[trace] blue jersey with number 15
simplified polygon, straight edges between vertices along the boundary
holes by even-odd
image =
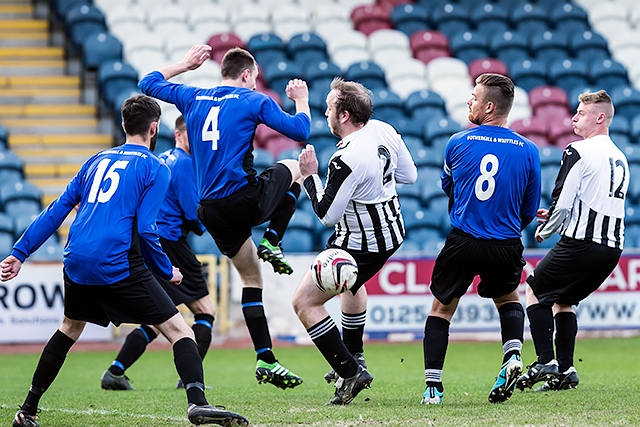
[[[244,88],[232,86],[220,86],[212,88],[199,88],[170,82],[164,79],[161,73],[154,71],[145,76],[138,84],[143,93],[175,105],[185,118],[195,168],[196,184],[200,200],[223,198],[250,184],[255,185],[256,172],[253,165],[253,138],[257,127],[261,122],[296,141],[303,141],[308,138],[310,130],[310,117],[304,113],[293,115],[284,112],[274,100],[265,94]]]
[[[534,143],[509,129],[496,126],[483,125],[454,134],[446,146],[444,171],[442,175],[442,188],[452,200],[450,215],[452,226],[477,238],[502,240],[521,237],[521,230],[532,221],[539,206],[541,193],[541,180],[539,152]]]
[[[125,144],[118,147],[98,153],[86,161],[59,197],[50,204],[32,223],[14,246],[12,254],[22,261],[41,246],[59,227],[73,208],[79,204],[77,215],[70,228],[67,244],[64,253],[64,271],[74,283],[85,285],[106,285],[120,281],[145,268],[145,263],[155,273],[166,279],[172,279],[172,265],[162,250],[157,232],[156,218],[169,183],[170,171],[147,147],[135,144]]]

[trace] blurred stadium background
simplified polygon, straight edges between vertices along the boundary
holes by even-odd
[[[487,71],[510,75],[518,87],[509,125],[538,144],[542,161],[544,205],[548,205],[563,148],[576,138],[569,123],[580,93],[586,89],[606,89],[612,95],[617,113],[611,127],[612,137],[629,157],[633,177],[640,169],[640,4],[632,0],[540,0],[529,2],[518,0],[477,1],[473,0],[338,0],[334,1],[278,0],[2,0],[0,8],[0,256],[6,255],[35,214],[58,195],[83,161],[97,150],[122,143],[119,110],[122,101],[137,90],[136,81],[148,72],[180,60],[192,44],[207,43],[213,47],[212,61],[175,79],[190,85],[213,86],[220,82],[219,61],[229,47],[242,46],[253,52],[261,68],[259,89],[276,99],[286,111],[295,110],[283,91],[289,78],[303,78],[309,83],[313,133],[307,142],[315,146],[324,167],[337,139],[329,132],[324,116],[324,99],[334,75],[362,82],[374,92],[375,117],[393,123],[402,134],[420,170],[418,184],[399,188],[409,236],[402,248],[403,253],[437,253],[449,229],[446,198],[438,186],[444,147],[449,135],[468,126],[466,103],[477,75]],[[330,232],[317,221],[306,197],[302,197],[282,246],[289,252],[310,252],[321,248]],[[261,125],[255,137],[255,160],[258,170],[278,159],[296,157],[301,145]],[[627,247],[640,247],[640,180],[632,180],[628,197]],[[70,220],[35,256],[35,260],[60,260]],[[156,152],[172,147],[172,124],[179,113],[174,106],[163,103],[163,130]],[[218,253],[210,236],[191,237],[198,253]],[[524,233],[526,248],[551,248],[555,239],[538,244],[532,237],[534,223]]]

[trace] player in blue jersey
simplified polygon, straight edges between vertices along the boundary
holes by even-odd
[[[280,161],[257,176],[253,163],[253,140],[258,124],[263,123],[297,141],[307,140],[310,130],[310,112],[308,102],[308,89],[305,82],[297,79],[290,81],[286,89],[287,96],[295,102],[297,114],[293,115],[284,112],[273,99],[255,90],[258,67],[252,55],[244,49],[237,48],[227,51],[221,63],[222,83],[217,87],[205,89],[169,82],[170,78],[199,67],[209,58],[211,46],[199,45],[192,47],[181,62],[150,73],[140,81],[139,86],[144,93],[175,105],[185,117],[191,146],[200,201],[198,216],[212,236],[221,252],[229,257],[240,276],[243,284],[242,309],[257,355],[256,377],[259,382],[269,382],[280,388],[292,388],[302,383],[302,379],[285,368],[278,362],[272,350],[272,343],[262,301],[263,280],[258,256],[271,262],[276,272],[289,274],[293,271],[282,255],[279,243],[294,212],[302,181],[297,160],[289,159]],[[251,228],[266,221],[271,221],[257,251],[251,237]]]
[[[178,267],[184,278],[178,287],[159,276],[156,277],[176,306],[184,303],[194,315],[194,322],[192,327],[200,356],[204,359],[212,339],[212,329],[215,313],[215,305],[209,296],[208,285],[203,273],[202,266],[188,242],[186,237],[191,230],[201,236],[205,230],[196,213],[198,202],[187,130],[183,115],[179,116],[175,123],[175,147],[159,155],[171,171],[171,178],[165,199],[160,207],[157,221],[160,244],[174,266]],[[115,360],[101,378],[102,389],[121,390],[133,390],[124,372],[144,353],[148,344],[156,338],[159,331],[151,325],[142,325],[129,334]],[[178,380],[178,388],[183,388],[182,380]]]
[[[513,102],[515,84],[507,77],[496,74],[483,74],[476,79],[476,85],[468,102],[470,122],[479,126],[453,135],[446,146],[444,169],[441,180],[443,189],[450,199],[450,220],[453,228],[436,260],[430,288],[434,298],[430,313],[425,323],[424,352],[426,387],[421,404],[441,404],[444,393],[441,377],[447,348],[450,323],[460,299],[466,292],[475,276],[480,276],[478,291],[480,296],[493,299],[499,313],[503,347],[503,365],[489,395],[489,402],[503,402],[512,395],[516,380],[522,371],[521,350],[523,342],[524,312],[517,293],[524,264],[521,232],[534,218],[539,207],[541,188],[539,155],[537,147],[530,141],[507,128],[507,118]]]
[[[45,346],[35,371],[28,395],[13,421],[13,427],[38,427],[36,413],[40,399],[55,379],[70,349],[80,336],[87,321],[106,327],[110,323],[138,323],[155,325],[172,344],[176,369],[185,384],[188,401],[188,418],[193,424],[248,425],[247,420],[240,415],[209,405],[204,394],[202,362],[192,332],[169,297],[148,269],[163,278],[177,284],[183,279],[180,271],[172,265],[160,246],[155,219],[169,183],[170,171],[152,152],[156,142],[161,110],[158,104],[150,98],[139,95],[127,99],[122,106],[123,128],[127,137],[124,145],[98,153],[85,162],[61,195],[36,218],[16,243],[11,254],[0,263],[0,278],[4,281],[16,278],[26,258],[40,247],[58,228],[73,208],[79,205],[76,217],[71,226],[64,254],[65,304],[63,322]]]

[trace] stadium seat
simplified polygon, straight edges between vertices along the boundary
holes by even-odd
[[[634,29],[629,29],[625,30],[622,30],[608,37],[608,46],[614,58],[624,65],[629,68],[634,68],[637,63],[636,59],[640,53],[640,38],[637,31]]]
[[[387,122],[398,120],[406,117],[402,99],[396,94],[386,89],[377,89],[373,91],[372,101],[373,105],[373,118]]]
[[[583,32],[589,29],[588,15],[580,6],[567,2],[563,3],[559,3],[552,6],[548,13],[549,19],[557,29],[563,28],[562,29],[571,33]]]
[[[9,135],[7,130],[0,123],[0,151],[4,151],[6,149],[7,145],[8,137]]]
[[[410,37],[410,44],[414,57],[427,64],[435,58],[451,56],[448,39],[444,34],[438,31],[429,30],[428,30],[414,32]]]
[[[381,88],[386,88],[387,84],[384,71],[378,65],[373,62],[367,61],[363,61],[351,65],[347,70],[345,74],[345,79],[352,81],[356,81],[362,84],[371,90]]]
[[[581,139],[581,137],[577,136],[574,131],[572,125],[571,117],[567,117],[563,118],[559,117],[549,117],[548,132],[549,140],[556,146],[563,149],[570,143]]]
[[[568,59],[559,59],[549,64],[548,73],[549,77],[554,85],[561,88],[567,93],[575,87],[583,87],[588,85],[588,67],[586,63],[579,59]]]
[[[287,50],[291,58],[306,68],[306,64],[316,64],[322,61],[327,61],[328,57],[327,58],[326,44],[323,39],[316,34],[309,32],[294,35],[290,40],[287,46]]]
[[[361,32],[351,30],[351,31],[336,34],[330,38],[326,39],[328,51],[330,55],[330,59],[343,70],[345,71],[353,64],[358,62],[370,60],[371,56],[368,47],[368,38]]]
[[[425,167],[429,167],[441,170],[443,166],[444,158],[444,152],[442,149],[430,146],[426,146],[421,143],[421,145],[418,149],[411,152],[416,166],[421,170]],[[423,183],[423,178],[419,177],[418,181]]]
[[[471,28],[471,24],[468,9],[456,3],[448,3],[434,8],[431,13],[431,20],[437,27],[438,31],[445,34],[450,38],[453,34],[467,31]]]
[[[83,61],[84,67],[89,70],[97,70],[102,62],[112,59],[121,60],[123,51],[121,42],[116,38],[108,33],[102,32],[89,35],[82,43]]]
[[[608,59],[600,60],[596,59],[590,63],[589,71],[589,76],[592,84],[595,86],[610,92],[614,89],[621,86],[626,86],[629,84],[627,71],[623,65],[613,60]]]
[[[507,64],[521,60],[530,59],[528,39],[523,34],[516,32],[507,31],[507,32],[496,34],[489,39],[489,44],[492,55]]]
[[[545,31],[542,33],[531,35],[529,46],[531,54],[547,65],[561,59],[567,59],[569,55],[568,46],[567,34],[563,32],[551,31]]]
[[[49,5],[52,11],[55,15],[55,17],[58,21],[62,22],[66,19],[67,14],[72,8],[83,5],[92,5],[92,0],[50,0]]]
[[[272,31],[269,13],[269,8],[262,7],[255,3],[243,2],[230,13],[231,25],[234,33],[244,41],[247,41],[256,34],[267,33]]]
[[[544,120],[536,117],[532,117],[512,122],[509,126],[512,130],[522,135],[531,140],[539,147],[544,147],[550,144],[549,143],[547,133],[546,124]]]
[[[138,74],[134,68],[128,63],[117,60],[108,60],[101,64],[98,71],[98,83],[101,95],[106,102],[107,108],[112,108],[116,94],[125,89],[136,89],[138,81]]]
[[[64,251],[63,247],[58,240],[57,235],[53,235],[42,244],[29,258],[31,261],[40,262],[61,262],[63,259]]]
[[[308,253],[313,251],[315,247],[315,233],[314,231],[298,229],[288,227],[282,239],[282,248],[288,253]]]
[[[392,11],[390,17],[394,27],[408,36],[410,36],[417,31],[428,29],[428,20],[429,16],[427,8],[422,5],[416,4],[403,4],[395,7]]]
[[[323,148],[320,148],[320,151],[316,150],[317,160],[318,158],[319,172],[320,176],[327,176],[329,162],[332,156],[336,151],[335,143],[333,146],[327,146]]]
[[[197,35],[203,41],[208,39],[211,35],[225,33],[229,33],[231,29],[229,21],[229,13],[228,9],[218,4],[206,3],[195,7],[184,7],[188,12],[187,21],[190,25],[193,33]]]
[[[568,107],[568,102],[566,93],[560,88],[549,86],[542,86],[532,89],[529,93],[530,104],[534,115],[541,118],[562,117],[566,117],[570,115]]]
[[[15,218],[20,215],[38,214],[41,210],[41,201],[42,193],[40,189],[26,181],[19,181],[5,184],[0,188],[0,205],[2,205],[4,212]]]
[[[173,4],[169,4],[162,7],[155,7],[148,9],[147,18],[147,22],[151,30],[158,33],[171,34],[181,34],[191,32],[187,22],[188,13],[186,9]]]
[[[303,75],[312,90],[317,87],[322,88],[328,88],[332,80],[336,77],[342,77],[342,70],[334,63],[326,61],[314,62],[310,61],[305,66]]]
[[[424,129],[424,139],[427,144],[433,147],[440,148],[444,148],[449,138],[454,134],[462,130],[462,127],[454,121],[447,118],[437,118],[427,122]]]
[[[405,107],[414,119],[421,120],[423,124],[429,119],[433,117],[444,117],[446,113],[444,101],[440,95],[435,92],[428,90],[422,90],[413,93],[408,96],[405,102]]]
[[[614,2],[610,2],[606,8],[599,8],[598,12],[590,14],[590,22],[593,29],[598,32],[604,35],[605,37],[627,27],[628,23],[627,19],[628,11],[627,7],[621,4]]]
[[[287,3],[271,8],[271,20],[274,32],[280,36],[284,40],[289,41],[295,35],[312,31],[310,12],[306,7],[292,3],[286,4]]]
[[[22,159],[9,150],[0,150],[0,181],[1,185],[23,180],[24,175],[23,168],[24,163]]]
[[[416,90],[409,90],[409,88],[416,86],[411,83],[411,80],[416,80],[423,83],[420,89],[425,89],[427,88],[425,64],[414,58],[407,59],[400,59],[388,64],[385,69],[386,79],[390,83],[390,87],[400,95],[404,99],[411,93],[412,93]]]
[[[411,152],[410,144],[413,147],[420,148],[424,147],[423,134],[423,129],[424,121],[420,119],[414,119],[406,116],[404,117],[390,122],[400,134]]]
[[[474,24],[478,31],[486,35],[497,34],[506,32],[509,28],[509,18],[507,8],[489,2],[479,4],[473,8],[470,14],[470,19]]]
[[[615,114],[626,118],[630,121],[640,114],[640,91],[630,86],[619,86],[609,92],[614,106],[615,106]]]
[[[303,74],[302,69],[297,63],[290,61],[279,61],[272,63],[266,64],[264,68],[264,77],[269,87],[277,93],[283,94],[290,79],[298,78],[302,78]]]
[[[472,31],[464,31],[466,32],[456,33],[450,40],[450,46],[452,51],[455,56],[461,59],[468,64],[477,59],[489,57],[487,37],[483,33]]]
[[[252,53],[258,64],[267,64],[287,60],[286,46],[282,39],[277,35],[273,33],[264,33],[252,36],[247,43],[247,49]]]
[[[419,241],[423,239],[413,239],[414,235],[419,230],[429,229],[435,231],[437,236],[439,237],[442,219],[437,215],[432,215],[425,209],[411,210],[407,209],[403,214],[407,236],[411,236],[411,239],[415,241]],[[402,204],[402,198],[400,198],[401,206]]]
[[[326,118],[317,118],[316,119],[312,119],[309,140],[308,138],[307,143],[312,144],[316,150],[317,154],[328,148],[335,150],[335,146],[339,138],[332,134],[328,126]],[[320,168],[327,166],[321,164]]]
[[[327,106],[326,103],[326,98],[330,90],[330,84],[321,86],[317,85],[312,88],[309,93],[309,102],[310,108],[312,112],[312,117],[324,119],[324,114],[326,111]]]
[[[640,180],[636,179],[630,179],[629,184],[627,195],[628,200],[636,204],[640,203]],[[629,173],[631,177],[635,177],[640,176],[640,164],[629,164]]]
[[[246,48],[245,44],[240,37],[233,33],[222,33],[211,36],[207,41],[207,43],[212,49],[210,53],[213,60],[220,63],[225,53],[230,49],[235,47]]]
[[[512,8],[509,15],[512,28],[516,28],[519,33],[532,35],[535,34],[539,34],[549,30],[551,26],[548,17],[542,8],[532,3],[519,3]]]
[[[613,140],[622,150],[624,146],[629,145],[630,131],[630,122],[625,116],[615,114],[609,126],[609,135]],[[637,147],[640,148],[640,145]]]
[[[392,29],[393,27],[389,15],[389,11],[378,5],[363,4],[354,8],[351,13],[351,19],[354,25],[354,28],[368,36],[375,31],[382,29]]]
[[[89,4],[79,4],[69,9],[65,17],[65,26],[68,38],[71,40],[73,49],[76,50],[80,48],[84,39],[91,34],[102,32],[106,32],[106,24],[105,17],[101,10]]]
[[[196,254],[209,254],[218,256],[222,255],[210,234],[205,232],[203,235],[199,236],[194,233],[188,233],[187,239],[190,245],[193,249]]]
[[[382,29],[374,32],[369,35],[369,40],[368,47],[373,59],[382,67],[385,68],[389,61],[393,61],[397,59],[411,58],[411,52],[409,39],[406,34],[394,29]]]
[[[633,141],[637,142],[640,141],[640,114],[639,114],[629,121],[630,126],[629,129],[629,134]]]
[[[447,86],[449,82],[466,87],[472,84],[468,71],[468,67],[466,63],[458,58],[446,57],[433,59],[426,67],[427,71],[426,74],[430,87],[437,91],[441,87]],[[446,100],[448,94],[442,93],[439,94]]]
[[[503,62],[497,59],[493,58],[479,58],[469,63],[469,74],[473,83],[481,74],[488,73],[495,73],[509,76],[509,73],[507,67]]]
[[[254,160],[254,167],[259,173],[276,162],[273,156],[269,150],[263,149],[258,148],[254,150],[253,154]]]
[[[592,61],[598,59],[602,60],[610,58],[607,42],[600,34],[588,31],[577,32],[570,35],[568,41],[568,46],[572,55],[577,58],[588,61]]]
[[[539,86],[545,86],[548,84],[545,64],[539,61],[528,58],[512,62],[509,67],[509,75],[517,86],[521,87],[528,92]]]

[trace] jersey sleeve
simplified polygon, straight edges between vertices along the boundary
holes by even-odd
[[[314,211],[324,226],[332,226],[339,222],[357,186],[356,179],[353,172],[349,166],[338,156],[333,158],[329,165],[329,172],[326,184],[324,188],[318,175],[313,175],[305,179],[304,183],[305,189],[311,201]]]
[[[541,180],[540,159],[538,149],[534,147],[531,151],[531,157],[532,165],[527,182],[527,183],[521,209],[521,230],[523,230],[535,217],[540,204],[541,192]]]
[[[178,202],[182,210],[186,224],[189,230],[194,232],[198,235],[202,235],[206,229],[197,216],[197,208],[199,204],[199,199],[197,193],[195,182],[195,176],[191,158],[185,157],[178,162],[177,179],[181,187],[177,192],[178,198]]]
[[[88,162],[86,162],[78,173],[74,176],[65,189],[58,198],[51,202],[49,206],[38,215],[15,244],[11,254],[17,258],[22,262],[42,245],[60,226],[73,208],[81,201],[82,191],[82,181]]]
[[[143,257],[146,263],[153,272],[166,279],[171,280],[173,274],[171,262],[163,251],[159,241],[156,219],[161,205],[164,199],[170,180],[170,170],[166,165],[162,164],[158,169],[152,184],[147,189],[142,197],[138,208],[137,215],[138,233],[140,237],[140,245]]]
[[[190,86],[174,83],[164,79],[163,75],[157,71],[153,71],[142,78],[138,84],[139,89],[146,95],[150,96],[175,105],[181,112],[185,111],[187,105],[193,100],[198,89]]]
[[[299,113],[292,115],[282,110],[280,106],[270,97],[263,94],[256,93],[261,99],[258,112],[258,119],[271,128],[296,141],[304,141],[309,138],[311,121],[309,116],[305,113]]]
[[[396,182],[403,184],[414,184],[418,178],[417,168],[410,153],[403,140],[399,136],[400,140],[396,172],[395,173]]]

